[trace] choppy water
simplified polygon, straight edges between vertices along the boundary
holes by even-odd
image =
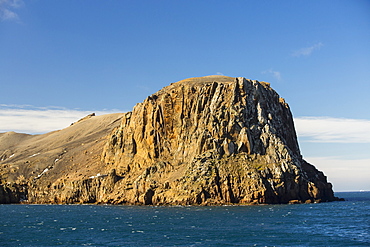
[[[344,202],[313,204],[285,205],[195,207],[112,206],[102,205],[0,205],[0,246],[156,246],[370,246],[370,192],[336,193],[336,195],[348,199]]]

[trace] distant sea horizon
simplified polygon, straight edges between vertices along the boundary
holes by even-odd
[[[334,191],[334,193],[349,192],[370,192],[370,188],[369,190],[342,190]]]

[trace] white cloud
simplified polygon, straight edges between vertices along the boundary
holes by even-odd
[[[272,76],[276,79],[280,81],[281,79],[281,73],[278,71],[274,71],[276,70],[268,69],[270,70],[262,71],[262,74],[268,74]]]
[[[370,120],[358,119],[335,118],[329,117],[300,117],[294,119],[296,130],[301,143],[306,142],[314,143],[311,147],[311,155],[304,158],[309,162],[322,171],[328,177],[328,181],[332,182],[335,191],[362,190],[370,190],[370,181],[368,177],[370,173],[370,157],[368,153],[363,151],[367,149],[362,147],[370,144]],[[347,152],[343,152],[343,149],[336,150],[338,147],[337,143],[345,144]],[[329,154],[327,157],[324,153]],[[356,148],[360,145],[360,149]]]
[[[0,132],[14,131],[16,132],[32,134],[46,133],[52,131],[61,129],[66,127],[93,112],[99,115],[107,114],[121,111],[115,110],[92,111],[78,110],[74,110],[57,107],[42,107],[38,108],[27,105],[18,106],[10,105],[0,105]]]
[[[315,167],[324,172],[327,177],[328,181],[332,183],[334,187],[334,191],[351,191],[366,190],[370,190],[370,182],[369,178],[370,170],[370,159],[354,159],[350,160],[342,157],[305,157],[305,160],[314,165]]]
[[[0,10],[0,19],[3,20],[18,20],[19,18],[17,14],[7,9],[2,9],[4,10]]]
[[[298,50],[293,52],[292,55],[292,56],[297,57],[303,56],[307,56],[311,55],[313,51],[318,50],[323,46],[323,43],[319,42],[320,43],[317,43],[309,47],[302,48]]]
[[[217,72],[216,75],[220,75],[224,76],[224,74],[220,72]]]
[[[370,143],[370,120],[356,119],[335,118],[327,117],[300,117],[294,119],[296,130],[299,137],[311,142],[332,143]]]
[[[22,7],[24,4],[22,0],[0,0],[0,21],[17,21],[19,20],[19,16],[14,12],[14,8],[15,9]]]

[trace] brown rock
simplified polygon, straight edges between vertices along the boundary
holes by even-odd
[[[122,192],[120,196],[127,203],[144,203],[138,198],[146,196],[150,187],[154,204],[203,204],[212,202],[216,204],[231,203],[287,203],[295,200],[301,202],[320,199],[324,201],[334,200],[333,191],[323,175],[301,158],[291,113],[287,104],[268,84],[241,78],[233,78],[220,76],[193,78],[175,83],[150,96],[142,103],[136,105],[133,110],[125,115],[120,126],[111,136],[105,148],[102,157],[107,165],[116,168],[123,178],[115,189]],[[134,184],[127,190],[121,188],[127,184]]]
[[[298,145],[292,116],[288,104],[271,88],[269,83],[223,76],[207,76],[209,77],[192,78],[171,84],[135,106],[131,112],[104,118],[100,116],[89,116],[62,131],[49,133],[38,137],[20,136],[22,143],[12,147],[2,144],[0,135],[0,153],[3,160],[0,164],[0,176],[2,182],[16,181],[21,174],[28,182],[28,201],[34,203],[97,203],[161,205],[188,204],[213,205],[236,203],[252,204],[261,203],[296,203],[335,200],[331,185],[323,174],[302,159]]]

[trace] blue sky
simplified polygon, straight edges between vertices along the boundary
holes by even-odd
[[[370,112],[367,108],[370,104],[370,0],[306,1],[184,1],[96,1],[0,0],[0,83],[1,87],[0,110],[0,132],[12,130],[29,133],[41,133],[66,127],[71,123],[92,112],[100,114],[127,111],[153,93],[173,82],[191,77],[218,74],[270,82],[272,87],[288,102],[294,115],[302,153],[304,157],[325,173],[333,184],[336,191],[351,190],[370,190]]]

